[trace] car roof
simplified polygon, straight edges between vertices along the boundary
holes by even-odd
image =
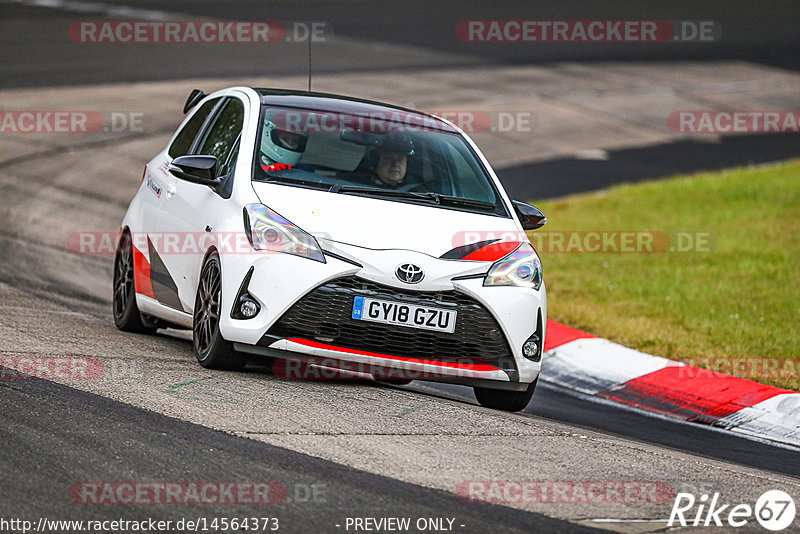
[[[371,116],[404,121],[409,121],[409,124],[424,124],[426,128],[433,128],[446,132],[458,133],[456,129],[446,122],[435,116],[427,113],[380,102],[334,94],[292,90],[272,88],[253,88],[259,94],[262,105],[267,105],[279,107],[286,107],[329,112]]]

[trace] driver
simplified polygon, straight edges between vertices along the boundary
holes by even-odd
[[[406,176],[408,156],[414,153],[413,144],[410,138],[405,134],[385,134],[380,145],[373,149],[377,154],[373,171],[370,177],[373,183],[385,187],[396,187],[402,184]]]
[[[402,152],[391,152],[384,150],[380,150],[378,160],[375,169],[373,180],[377,185],[399,186],[404,180],[407,168],[407,154]]]

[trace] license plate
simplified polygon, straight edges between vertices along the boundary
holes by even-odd
[[[353,319],[379,323],[404,326],[414,328],[453,333],[455,328],[457,311],[395,302],[357,296],[354,300],[352,315]]]

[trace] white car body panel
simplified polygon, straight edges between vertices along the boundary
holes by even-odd
[[[513,219],[475,213],[344,194],[332,194],[325,191],[293,188],[278,184],[253,182],[253,187],[263,203],[317,238],[378,250],[413,250],[436,257],[455,247],[467,244],[464,239],[471,238],[471,242],[494,238],[509,241],[528,240]]]

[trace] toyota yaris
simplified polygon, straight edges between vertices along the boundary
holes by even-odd
[[[165,148],[146,165],[139,189],[122,222],[114,261],[113,312],[116,325],[125,331],[152,332],[159,328],[191,328],[195,355],[202,367],[239,370],[249,354],[368,372],[379,379],[399,381],[418,379],[472,385],[480,405],[512,411],[524,409],[533,394],[540,368],[546,321],[546,297],[540,260],[524,232],[542,226],[546,220],[538,208],[509,199],[484,156],[468,136],[450,122],[419,112],[370,101],[317,93],[235,87],[208,95],[195,89],[184,106],[187,116]]]

